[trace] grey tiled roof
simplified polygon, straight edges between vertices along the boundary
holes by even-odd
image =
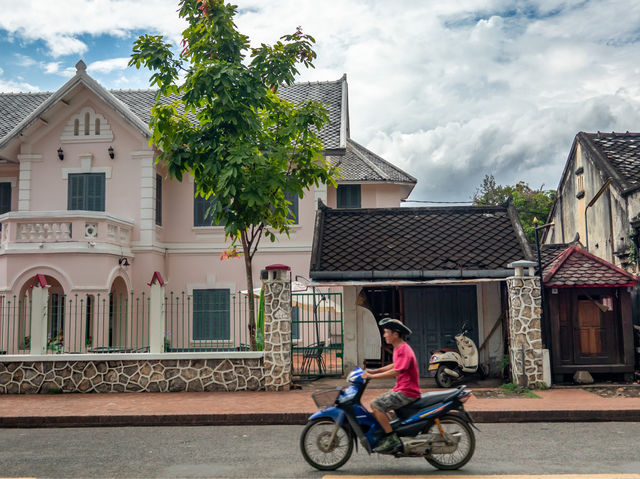
[[[389,277],[400,279],[409,279],[441,277],[455,277],[462,271],[475,271],[490,276],[489,270],[504,272],[509,263],[531,257],[528,245],[525,241],[521,225],[513,220],[518,217],[506,207],[450,207],[351,209],[331,209],[321,205],[318,211],[311,263],[311,277],[317,279],[370,279],[376,277],[372,272],[395,273]]]
[[[309,99],[319,100],[328,109],[329,122],[319,134],[325,148],[340,148],[340,140],[342,97],[342,87],[343,79],[331,82],[303,83],[287,86],[282,86],[279,90],[279,96],[295,103]],[[22,93],[0,94],[0,140],[48,98],[54,93],[48,92],[41,93]],[[149,123],[151,108],[155,101],[155,90],[112,90],[111,93],[122,102],[145,124]]]
[[[53,93],[44,92],[42,93],[10,93],[0,94],[0,140],[6,135],[21,121],[30,114]]]
[[[623,189],[627,189],[640,187],[640,133],[618,133],[614,132],[610,133],[584,133],[582,132],[578,135],[585,139],[588,144],[598,152],[602,160],[608,163],[620,185]]]
[[[336,81],[322,82],[312,82],[295,84],[288,86],[283,86],[279,88],[278,93],[280,97],[292,102],[297,103],[307,100],[316,100],[323,104],[328,111],[328,122],[320,133],[319,136],[323,143],[325,149],[340,148],[340,137],[342,106],[342,88],[343,78]]]
[[[331,157],[331,161],[338,166],[342,176],[338,183],[342,181],[369,182],[383,182],[406,183],[414,184],[418,181],[414,178],[354,141],[350,139],[347,142],[345,155],[341,157]]]

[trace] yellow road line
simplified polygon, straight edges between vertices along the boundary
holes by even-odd
[[[636,474],[632,473],[628,474],[539,474],[517,475],[457,475],[453,476],[449,475],[324,475],[323,479],[423,479],[447,479],[454,477],[457,479],[640,479],[640,474]]]

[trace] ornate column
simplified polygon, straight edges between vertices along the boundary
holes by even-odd
[[[291,298],[290,267],[283,265],[271,265],[261,272],[264,283],[264,338],[264,363],[265,391],[274,391],[289,390],[291,382]]]
[[[509,302],[509,359],[511,367],[511,379],[513,383],[528,387],[539,387],[544,383],[543,362],[543,353],[541,333],[541,306],[540,279],[534,275],[535,262],[525,261],[517,261],[507,266],[516,269],[515,276],[507,278]],[[529,274],[523,274],[526,267]]]

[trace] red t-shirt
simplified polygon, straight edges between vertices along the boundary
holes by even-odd
[[[414,353],[411,347],[405,341],[402,344],[393,350],[393,358],[394,370],[399,371],[396,380],[396,384],[392,391],[399,392],[410,398],[419,398],[421,395],[419,384],[419,371],[417,361]]]

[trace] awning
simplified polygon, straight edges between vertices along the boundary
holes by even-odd
[[[381,280],[377,281],[373,280],[330,280],[322,281],[314,280],[308,286],[323,287],[367,286],[400,286],[404,287],[417,286],[442,285],[452,285],[503,282],[508,278],[479,278],[475,279],[447,279],[425,280],[416,281],[404,280]]]

